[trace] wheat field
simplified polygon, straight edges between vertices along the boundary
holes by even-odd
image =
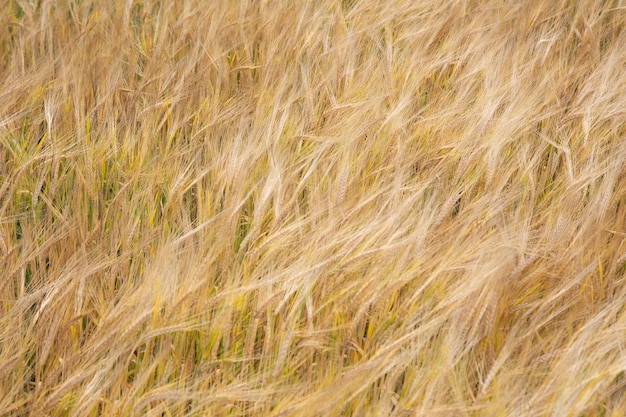
[[[626,405],[626,2],[591,0],[3,0],[0,19],[0,416],[582,416],[625,416]]]

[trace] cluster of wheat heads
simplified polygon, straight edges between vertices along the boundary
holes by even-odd
[[[479,1],[391,0],[175,0],[5,0],[0,17],[0,416],[626,416],[626,4],[622,1],[577,0]]]

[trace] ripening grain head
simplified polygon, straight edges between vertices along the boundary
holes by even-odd
[[[215,1],[9,0],[0,10],[0,240],[0,415],[15,416],[557,416],[626,415],[626,314],[626,5],[621,1],[435,1],[427,0]]]

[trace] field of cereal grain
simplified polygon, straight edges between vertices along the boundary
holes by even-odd
[[[472,416],[626,416],[626,2],[592,0],[4,0],[0,7],[0,416],[297,416]]]

